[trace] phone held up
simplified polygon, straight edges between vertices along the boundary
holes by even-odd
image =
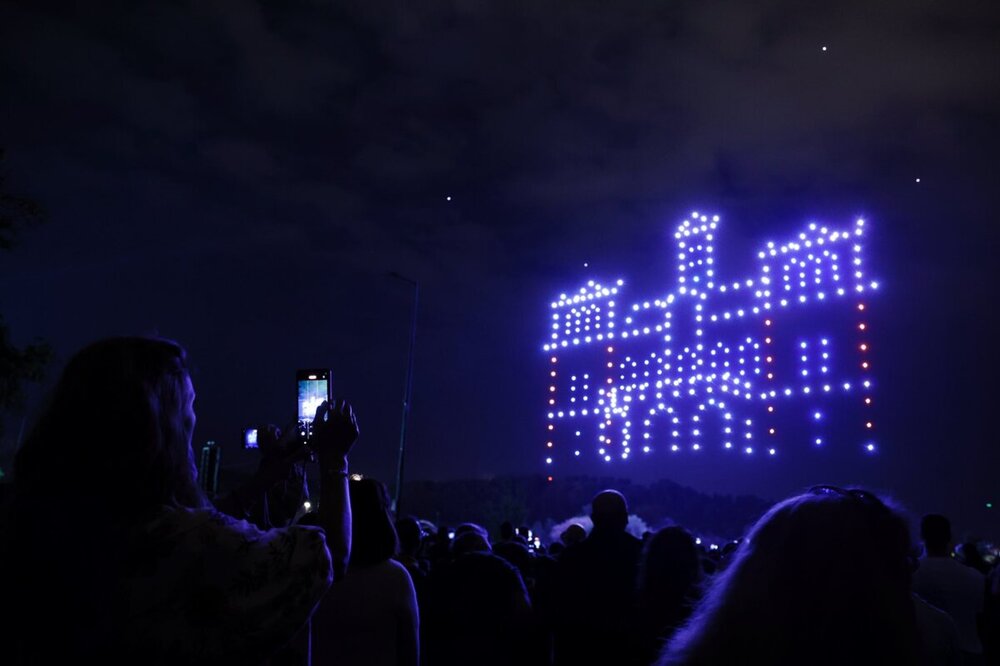
[[[250,427],[243,430],[243,449],[259,449],[258,438],[258,428],[254,427]]]
[[[308,447],[311,438],[313,422],[317,409],[323,402],[332,400],[332,379],[330,369],[303,369],[296,372],[298,396],[298,409],[297,424],[300,443]],[[313,458],[314,454],[309,455]]]

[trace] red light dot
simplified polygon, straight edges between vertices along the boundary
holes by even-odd
[[[557,358],[556,357],[552,357],[551,359],[551,363],[555,363],[557,362]]]
[[[864,401],[866,405],[870,405],[872,402],[871,398],[865,398],[865,401]]]
[[[554,430],[554,426],[553,424],[549,424],[547,429],[551,431]]]
[[[870,429],[873,428],[873,423],[871,422],[867,422],[866,424],[866,428]]]
[[[861,365],[862,368],[867,369],[869,366],[868,362],[863,362]]]
[[[553,477],[552,476],[548,476],[547,479],[548,482],[552,482],[553,481]]]
[[[767,344],[771,344],[772,340],[770,337],[766,337],[765,339],[765,343]]]
[[[771,428],[770,427],[769,432],[773,436],[776,432],[775,428]]]
[[[614,351],[613,347],[609,346],[607,349],[608,354],[609,353],[612,353]]]
[[[863,311],[865,308],[864,304],[863,303],[859,303],[858,305],[858,309],[859,311]]]
[[[773,373],[769,373],[768,372],[767,377],[769,380],[773,379],[774,376]]]
[[[764,323],[765,323],[765,326],[771,326],[771,322],[772,323],[770,319],[766,319]]]
[[[767,410],[769,413],[773,413],[774,411],[774,407],[772,406],[768,406]]]
[[[549,402],[550,405],[554,405],[555,404],[555,400],[554,399],[550,399]]]
[[[866,324],[862,323],[860,324],[859,325],[859,330],[866,330]]]
[[[772,363],[773,361],[773,357],[769,356],[765,358],[767,363]]]
[[[861,344],[860,346],[860,350],[863,351],[867,351],[868,347],[866,344]]]
[[[550,386],[550,392],[555,392],[556,388],[555,386]]]
[[[548,448],[552,448],[553,446],[553,442],[549,441],[551,442],[547,442],[546,445]]]
[[[612,378],[609,377],[607,380],[608,385],[609,384],[613,383]]]

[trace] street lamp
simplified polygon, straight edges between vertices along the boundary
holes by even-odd
[[[398,518],[399,514],[403,483],[405,443],[406,439],[406,431],[412,396],[412,381],[414,361],[414,352],[419,293],[419,283],[394,271],[388,275],[412,285],[413,297],[410,332],[407,366],[403,398],[399,448],[397,462],[394,497],[392,503],[392,508]]]

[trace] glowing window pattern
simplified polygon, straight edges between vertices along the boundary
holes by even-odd
[[[853,416],[863,452],[874,453],[873,386],[868,297],[879,285],[866,279],[862,253],[866,222],[860,218],[848,229],[832,229],[812,223],[794,239],[781,245],[769,241],[757,254],[758,273],[750,278],[726,282],[717,272],[713,245],[720,217],[694,213],[676,228],[677,281],[673,291],[649,300],[623,302],[624,280],[604,284],[592,280],[572,294],[561,294],[551,305],[549,334],[543,348],[548,356],[545,465],[595,456],[607,463],[662,451],[671,454],[717,450],[777,456],[779,445],[804,442],[821,448],[828,440],[831,422],[842,424],[840,407],[847,401],[861,410]]]

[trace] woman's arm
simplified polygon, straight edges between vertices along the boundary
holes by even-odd
[[[323,402],[318,409],[312,426],[313,430],[311,445],[317,452],[321,474],[320,505],[318,511],[319,524],[326,532],[328,546],[333,562],[335,580],[343,577],[349,561],[351,546],[351,509],[348,491],[348,454],[359,436],[359,428],[351,405],[343,400],[331,403]]]

